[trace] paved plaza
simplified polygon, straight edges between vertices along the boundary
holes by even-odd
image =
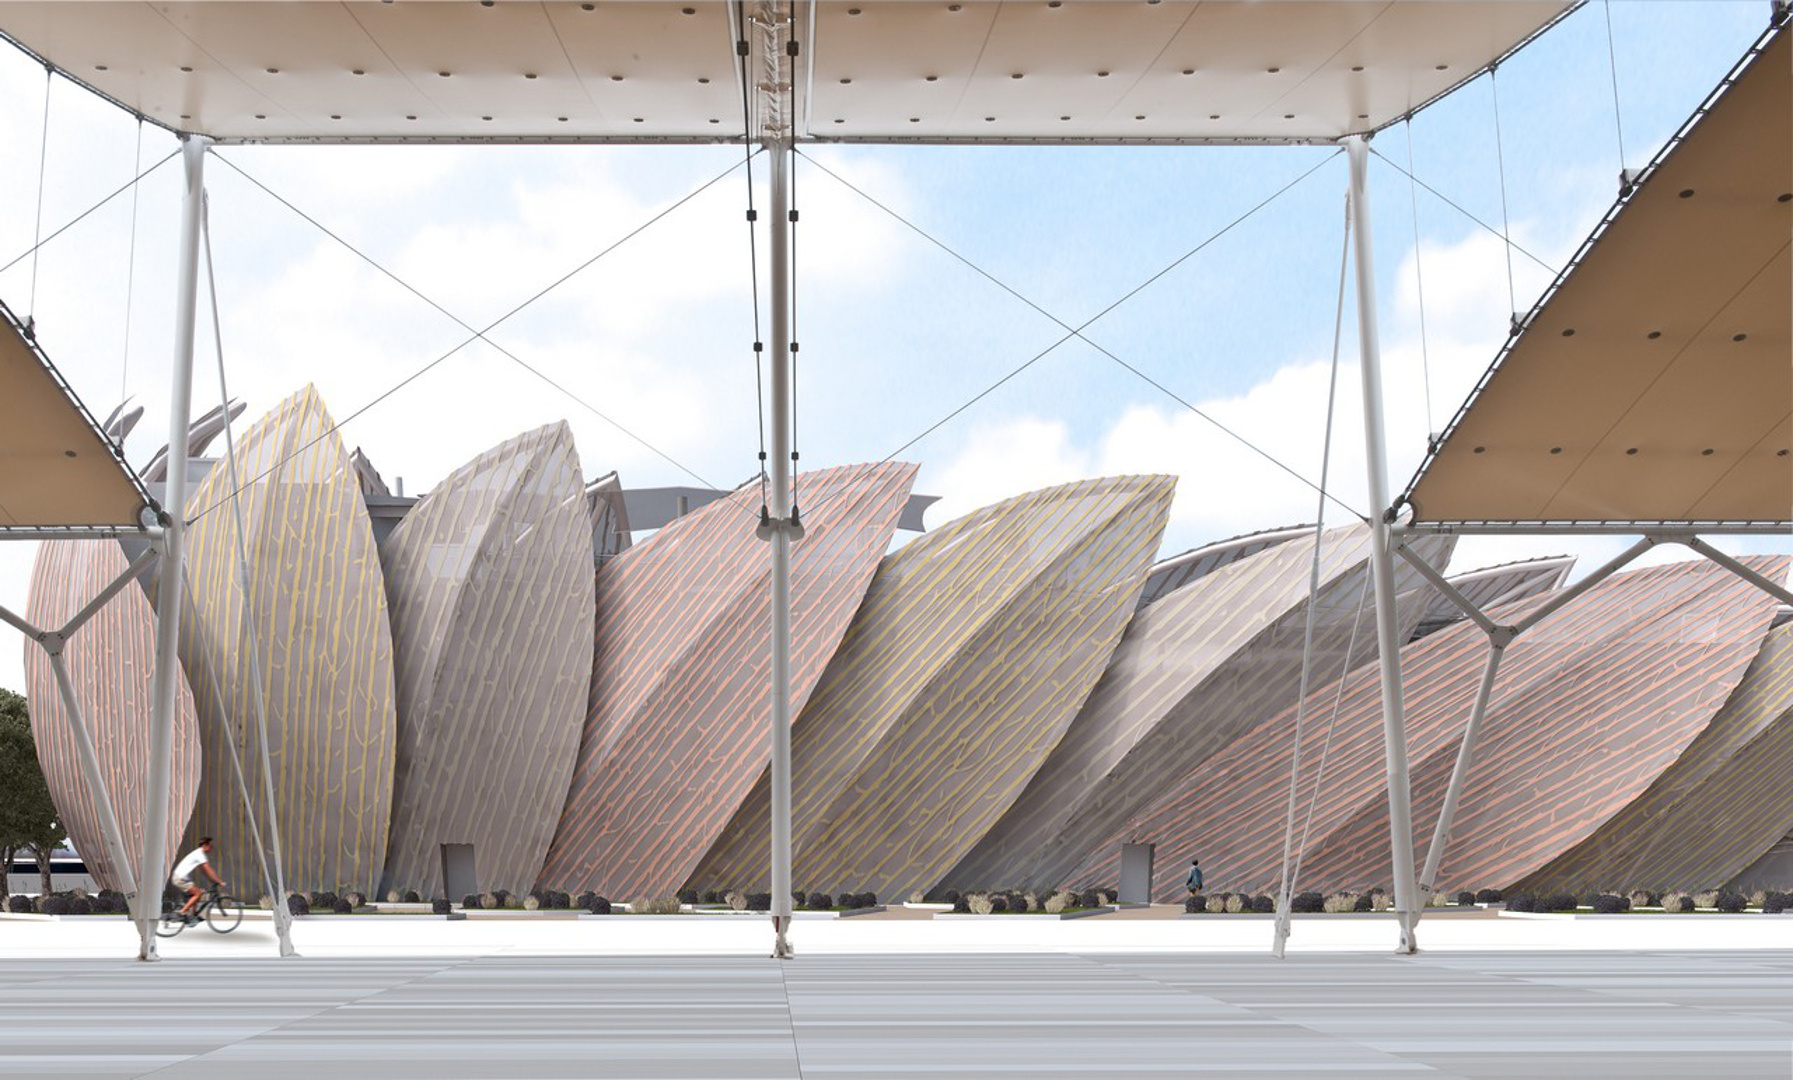
[[[1392,929],[1385,919],[1298,925],[1287,960],[1267,955],[1268,922],[1086,920],[1030,926],[863,919],[795,927],[803,955],[782,965],[759,956],[759,920],[591,920],[573,923],[429,923],[373,918],[302,922],[295,930],[304,958],[273,959],[267,925],[247,924],[235,935],[184,934],[154,966],[120,958],[126,925],[0,924],[0,1077],[554,1078],[1101,1077],[1404,1075],[1448,1077],[1793,1077],[1793,925],[1762,918],[1684,923],[1437,919],[1425,929],[1435,948],[1401,959],[1377,943]],[[1653,936],[1671,947],[1574,949],[1572,933],[1614,945]],[[1672,948],[1672,942],[1704,939],[1710,947]]]

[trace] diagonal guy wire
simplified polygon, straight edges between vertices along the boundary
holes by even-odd
[[[675,211],[741,167],[742,163],[734,164],[657,213],[579,265],[547,285],[481,329],[473,327],[226,158],[213,153],[219,161],[413,295],[466,330],[472,335],[410,374],[246,483],[244,488],[258,482],[324,438],[340,429],[474,342],[482,341],[673,466],[712,489],[715,485],[595,407],[563,385],[488,337],[491,331]],[[196,514],[189,522],[196,521],[223,505],[229,494]]]
[[[1519,252],[1550,273],[1557,274],[1559,270],[1511,239],[1500,230],[1495,228],[1386,155],[1371,146],[1369,152],[1416,184],[1491,234],[1500,238],[1514,250]]]
[[[884,457],[885,461],[891,460],[1066,343],[1078,339],[1304,485],[1328,499],[1361,521],[1367,517],[1322,488],[1306,477],[1134,365],[1087,337],[1084,331],[1311,176],[1342,151],[1336,151],[1309,168],[1077,326],[1069,324],[809,155],[802,155],[824,173],[1004,291],[1066,331],[1065,334]]]

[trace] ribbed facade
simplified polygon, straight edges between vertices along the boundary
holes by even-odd
[[[1226,564],[1138,612],[1105,672],[1069,729],[1018,801],[947,877],[945,884],[961,890],[983,887],[1053,888],[1104,841],[1120,842],[1132,821],[1204,760],[1298,698],[1315,542],[1311,528],[1305,535]],[[1321,579],[1314,610],[1311,683],[1320,686],[1375,655],[1374,607],[1368,596],[1368,528],[1358,525],[1329,530],[1321,539]],[[1396,567],[1400,636],[1411,630],[1433,589],[1403,562]],[[1447,538],[1425,538],[1415,546],[1434,564],[1446,561],[1453,542]]]
[[[1256,554],[1276,545],[1311,534],[1312,526],[1297,526],[1259,531],[1193,549],[1159,562],[1152,567],[1141,589],[1139,605],[1145,607],[1183,587],[1240,560]]]
[[[127,853],[143,849],[144,773],[148,759],[156,615],[142,590],[131,584],[88,620],[65,646],[63,660],[88,729]],[[101,888],[122,888],[103,836],[100,813],[82,774],[76,744],[48,656],[36,642],[24,641],[24,665],[33,736],[39,761],[68,838]],[[26,618],[41,629],[59,629],[128,567],[120,546],[112,540],[47,541],[39,546],[32,575]],[[200,740],[191,693],[183,677],[177,690],[166,844],[170,866],[179,853],[175,848],[194,803],[200,775]]]
[[[769,751],[769,547],[755,535],[762,492],[751,484],[668,525],[604,563],[597,576],[597,631],[591,702],[565,811],[540,879],[544,886],[572,891],[591,888],[620,898],[670,894],[684,884],[766,769]],[[915,465],[887,463],[802,472],[798,489],[807,535],[792,545],[791,689],[793,714],[801,709],[843,635],[892,536],[915,475]]]
[[[1640,795],[1586,839],[1556,857],[1518,885],[1584,891],[1603,888],[1713,889],[1731,880],[1793,828],[1793,624],[1770,633],[1734,693],[1696,738]]]
[[[199,792],[185,842],[207,833],[215,837],[228,875],[247,882],[254,848],[229,763],[227,728],[242,749],[252,797],[264,822],[248,625],[258,650],[286,881],[294,889],[375,889],[385,861],[391,807],[396,725],[391,636],[381,570],[356,471],[315,389],[307,386],[249,429],[236,445],[250,577],[247,611],[238,584],[238,552],[230,495],[230,469],[214,468],[191,494],[188,502],[187,579],[190,603],[182,626],[181,655],[198,708],[204,754]]]
[[[1617,574],[1509,646],[1438,882],[1447,889],[1511,886],[1590,835],[1672,764],[1735,689],[1766,632],[1774,601],[1721,568],[1697,561]],[[1154,895],[1170,900],[1180,892],[1183,858],[1200,857],[1214,889],[1269,891],[1279,883],[1294,715],[1287,710],[1253,729],[1186,777],[1134,826],[1134,836],[1166,846]],[[1332,889],[1389,886],[1385,763],[1377,666],[1370,662],[1309,696],[1306,764],[1298,814],[1313,821],[1299,880]],[[1460,622],[1403,649],[1416,845],[1422,860],[1486,654],[1485,635],[1473,624]],[[1113,880],[1117,853],[1106,845],[1073,874],[1073,883]],[[1496,619],[1510,623],[1548,598],[1549,593],[1497,609]],[[1314,788],[1315,756],[1330,727],[1332,738],[1324,780]],[[1757,568],[1770,571],[1784,560],[1763,560]]]
[[[893,897],[934,887],[1013,802],[1058,740],[1103,668],[1129,616],[1165,523],[1175,484],[1170,477],[1125,477],[1076,483],[1024,495],[972,513],[914,541],[884,559],[847,636],[793,730],[793,855],[795,879],[812,887],[847,887]],[[766,816],[756,791],[693,880],[702,887],[745,887],[765,880]]]
[[[380,548],[392,628],[397,690],[397,739],[391,836],[380,891],[414,889],[431,896],[443,894],[442,844],[472,844],[479,888],[524,892],[534,885],[563,807],[585,713],[593,640],[592,532],[576,447],[566,423],[556,423],[519,436],[481,455],[448,476],[399,523]]]

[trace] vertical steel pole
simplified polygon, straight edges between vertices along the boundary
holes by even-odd
[[[1367,140],[1354,134],[1343,141],[1348,153],[1355,263],[1371,538],[1371,557],[1380,663],[1395,905],[1401,929],[1398,953],[1416,952],[1415,927],[1417,912],[1409,780],[1390,528],[1384,514],[1389,502],[1373,249],[1367,193]]]
[[[770,387],[772,440],[770,456],[771,574],[771,731],[770,792],[771,814],[771,911],[775,929],[774,958],[786,958],[792,954],[787,934],[791,920],[790,603],[790,533],[791,405],[789,295],[790,290],[788,141],[780,139],[766,141],[771,182],[771,241],[770,245],[772,350]]]
[[[1467,772],[1472,766],[1481,723],[1487,710],[1505,648],[1505,641],[1491,637],[1489,651],[1476,697],[1461,740],[1459,751],[1446,791],[1421,875],[1419,891],[1422,904],[1432,896],[1436,888],[1437,878]]]
[[[182,146],[185,182],[180,238],[175,334],[168,433],[167,470],[164,505],[168,518],[164,525],[157,591],[157,621],[152,691],[152,710],[145,788],[143,851],[137,877],[139,892],[136,914],[140,936],[139,960],[155,959],[155,925],[159,918],[167,858],[166,837],[171,780],[173,724],[180,677],[178,649],[182,599],[183,544],[187,462],[187,435],[190,424],[192,369],[195,334],[203,171],[207,140],[189,135]]]

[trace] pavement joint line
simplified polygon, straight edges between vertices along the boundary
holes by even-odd
[[[322,1016],[339,1008],[347,1002],[333,1000],[305,1014],[265,1028],[246,1037],[228,1042],[200,1053],[188,1055],[140,1075],[139,1079],[153,1076],[168,1069],[189,1064],[256,1041],[295,1025]],[[419,973],[407,979],[372,990],[354,1001],[365,1000],[405,985],[425,979],[466,960],[447,959],[443,962],[446,966]],[[277,964],[303,964],[303,956],[271,960]],[[157,971],[166,970],[160,965],[183,962],[163,959],[157,963]],[[268,963],[272,958],[260,957],[261,962]]]

